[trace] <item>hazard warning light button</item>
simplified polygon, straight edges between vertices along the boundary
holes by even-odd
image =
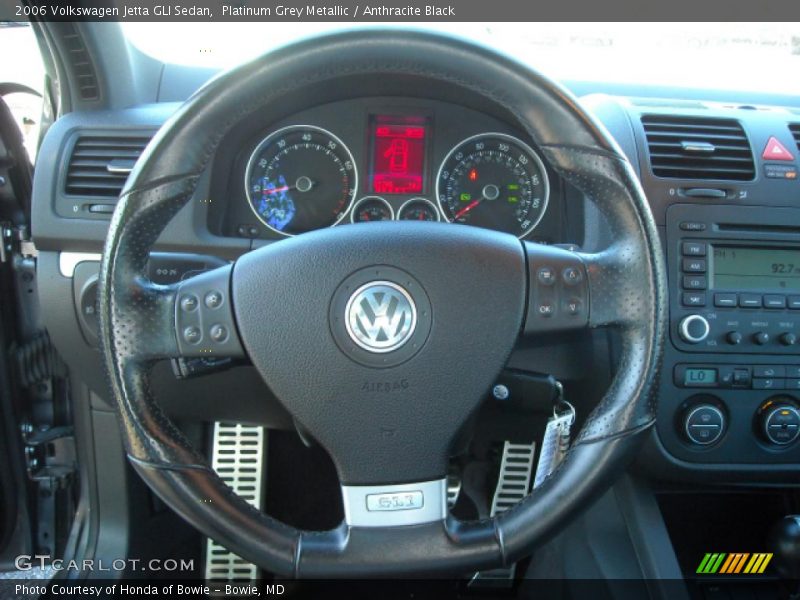
[[[766,160],[793,161],[794,157],[792,153],[773,136],[768,139],[768,141],[761,157]]]

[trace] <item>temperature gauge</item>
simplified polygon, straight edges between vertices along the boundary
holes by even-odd
[[[354,223],[380,221],[389,221],[394,219],[394,212],[392,208],[386,200],[377,196],[367,196],[358,201],[354,207],[351,214],[351,221]]]

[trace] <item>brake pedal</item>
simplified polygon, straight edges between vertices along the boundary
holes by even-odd
[[[258,509],[262,509],[263,481],[263,472],[265,452],[266,433],[264,427],[227,423],[215,422],[213,431],[212,452],[212,467],[226,484],[230,486],[236,494]],[[258,568],[225,548],[211,539],[207,539],[205,569],[205,580],[211,582],[242,581],[255,581],[258,577]]]
[[[516,444],[506,441],[503,448],[503,452],[497,484],[491,507],[490,516],[494,516],[507,510],[523,499],[529,492],[532,478],[536,443],[524,444]],[[488,588],[511,587],[514,580],[516,563],[506,567],[476,572],[469,584],[472,588]]]

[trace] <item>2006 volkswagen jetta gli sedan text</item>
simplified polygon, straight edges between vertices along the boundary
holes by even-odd
[[[359,592],[356,580],[368,578],[387,595],[444,597],[791,598],[800,566],[797,479],[800,448],[800,209],[797,205],[800,109],[795,82],[774,81],[798,65],[798,29],[793,25],[644,27],[559,25],[538,37],[524,23],[429,27],[288,27],[267,41],[240,42],[256,28],[224,25],[36,22],[0,30],[27,57],[24,69],[1,71],[0,216],[3,220],[2,385],[2,566],[12,594],[47,595],[79,585],[81,594],[292,595]],[[750,82],[732,79],[731,59],[765,68]]]

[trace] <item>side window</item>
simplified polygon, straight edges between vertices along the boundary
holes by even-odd
[[[35,161],[42,110],[42,89],[44,82],[44,67],[33,30],[28,23],[18,22],[0,22],[0,56],[5,57],[0,63],[0,85],[9,84],[18,84],[36,92],[38,95],[25,92],[12,91],[2,95],[23,134],[24,142],[31,160]]]

